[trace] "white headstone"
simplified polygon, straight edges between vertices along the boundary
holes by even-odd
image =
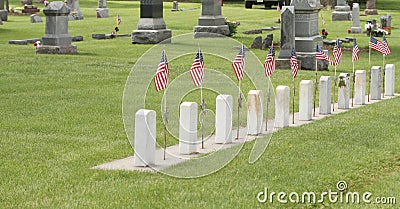
[[[312,119],[312,98],[313,94],[312,87],[313,89],[312,81],[310,80],[303,80],[300,82],[300,86],[299,105],[299,120],[306,121],[308,121]]]
[[[381,93],[382,77],[381,66],[373,66],[371,69],[371,80],[370,87],[371,99],[374,100],[381,100]]]
[[[332,85],[332,81],[330,76],[321,76],[320,79],[320,91],[319,100],[320,106],[319,110],[320,114],[324,115],[331,114],[331,99]]]
[[[354,104],[359,105],[364,105],[365,103],[366,85],[366,71],[364,70],[357,70],[355,73],[354,95]]]
[[[249,130],[246,132],[250,135],[257,135],[262,133],[263,115],[263,95],[261,90],[250,90],[248,94],[247,103],[247,129]]]
[[[339,74],[338,91],[338,109],[349,109],[350,93],[350,78],[348,73],[341,73]]]
[[[275,105],[275,127],[279,128],[283,128],[289,126],[290,114],[289,106],[290,102],[290,90],[288,86],[278,86],[276,90]]]
[[[352,19],[353,25],[351,29],[351,32],[354,33],[362,33],[362,30],[360,26],[360,13],[359,4],[357,3],[353,3],[352,14]]]
[[[198,112],[198,107],[197,103],[191,102],[183,102],[180,106],[180,114],[179,137],[179,153],[182,154],[192,154],[197,152],[197,134]]]
[[[230,95],[218,95],[216,99],[216,111],[215,132],[215,143],[219,143],[223,144],[232,142],[232,125],[233,103],[233,97]]]
[[[395,84],[395,68],[394,64],[386,64],[385,69],[385,95],[390,96],[394,96]]]
[[[134,166],[147,166],[155,163],[156,138],[156,112],[152,110],[141,109],[136,112],[135,119],[135,127],[134,150]]]

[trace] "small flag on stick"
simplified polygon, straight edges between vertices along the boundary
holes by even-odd
[[[352,62],[354,62],[358,60],[359,59],[359,55],[358,55],[360,51],[355,38],[354,37],[353,43],[352,58]]]
[[[298,63],[297,61],[295,49],[293,48],[291,53],[290,62],[291,66],[292,74],[293,79],[296,78],[298,70]]]
[[[191,67],[190,74],[192,78],[193,82],[195,86],[201,86],[204,80],[204,62],[202,53],[200,49],[198,49],[198,51]]]
[[[273,48],[273,44],[272,43],[269,52],[266,57],[264,62],[264,66],[265,74],[269,77],[274,73],[275,69],[275,52]]]
[[[333,64],[333,63],[329,56],[318,46],[320,45],[317,45],[316,50],[317,54],[316,52],[316,58],[317,60],[321,60],[328,61],[332,66]]]
[[[163,49],[160,62],[158,66],[154,80],[155,85],[156,89],[157,92],[166,88],[168,84],[169,74],[168,64],[165,51]]]
[[[239,51],[238,55],[237,55],[232,63],[232,66],[234,70],[236,76],[239,81],[243,79],[244,77],[245,61],[245,57],[244,46],[243,43]]]
[[[385,57],[386,56],[391,53],[391,51],[389,47],[385,36],[384,36],[382,41],[381,43],[382,47],[381,45],[382,53]]]
[[[333,50],[334,64],[333,62],[334,66],[336,66],[341,63],[342,57],[342,49],[340,43],[340,42],[341,41],[337,40]]]

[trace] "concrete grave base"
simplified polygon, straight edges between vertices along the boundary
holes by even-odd
[[[194,29],[194,36],[195,38],[210,37],[218,37],[225,36],[229,35],[229,27],[226,25],[220,25],[218,26],[195,26]]]
[[[351,29],[351,33],[353,33],[357,34],[362,33],[362,31],[361,27],[352,27]]]
[[[44,45],[42,46],[37,48],[36,53],[39,54],[76,54],[77,52],[77,47],[74,45],[66,45],[56,46]]]
[[[349,11],[335,11],[333,12],[332,13],[332,21],[350,21],[351,19],[351,12]]]
[[[301,69],[304,70],[315,70],[315,53],[313,52],[308,53],[304,52],[298,52],[297,54],[297,58],[298,62],[300,59],[301,63]],[[325,61],[321,60],[318,60],[317,62],[318,70],[328,70],[329,63]]]
[[[378,14],[378,10],[376,9],[367,9],[363,12],[365,12],[365,15],[377,15]]]
[[[133,44],[156,44],[161,42],[166,43],[171,43],[172,31],[168,29],[164,29],[160,30],[133,30],[131,35]]]
[[[108,12],[108,8],[97,8],[96,11],[96,17],[99,18],[107,18],[109,17]]]
[[[290,59],[278,59],[280,58],[276,59],[276,69],[291,69]],[[299,67],[300,70],[301,68],[301,61],[299,60],[297,60]]]

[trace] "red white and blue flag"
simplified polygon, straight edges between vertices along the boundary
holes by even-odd
[[[168,84],[169,74],[168,64],[165,51],[163,50],[159,65],[158,66],[154,80],[154,82],[156,89],[157,92],[166,88]]]
[[[298,64],[295,50],[293,47],[291,54],[290,61],[292,73],[292,77],[295,78],[296,78],[298,70]]]
[[[389,47],[385,36],[383,36],[383,39],[381,43],[382,47],[381,45],[382,53],[385,57],[386,56],[391,53],[391,51]]]
[[[316,58],[317,60],[321,60],[328,61],[332,66],[333,64],[333,63],[329,56],[318,46],[320,45],[317,45],[316,48]]]
[[[355,38],[354,37],[353,43],[352,58],[352,62],[354,62],[359,59],[359,55],[358,55],[360,51]]]
[[[371,36],[370,39],[369,46],[370,48],[375,50],[383,54],[382,45],[380,41],[375,39],[375,38]]]
[[[204,66],[204,62],[202,53],[200,49],[198,49],[198,51],[191,67],[190,74],[192,78],[193,82],[195,86],[201,86],[204,80],[204,72],[205,74]]]
[[[275,69],[275,52],[273,48],[273,45],[271,45],[269,52],[266,57],[264,62],[264,66],[265,74],[269,77],[274,73]]]
[[[243,79],[244,78],[245,62],[245,57],[244,46],[243,43],[239,51],[239,52],[235,58],[232,63],[232,66],[234,70],[236,76],[239,81]]]
[[[340,43],[341,42],[337,39],[336,43],[333,50],[334,64],[333,62],[334,66],[336,66],[341,63],[342,57],[342,49]]]

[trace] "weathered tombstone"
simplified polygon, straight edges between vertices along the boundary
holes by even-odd
[[[365,103],[366,84],[366,71],[364,70],[358,70],[355,72],[355,76],[354,93],[354,104],[359,105],[364,105]]]
[[[40,16],[36,14],[32,14],[31,16],[30,14],[30,19],[31,23],[38,23],[43,22]]]
[[[351,29],[351,33],[362,33],[362,30],[360,26],[360,15],[359,4],[357,3],[353,3],[352,14],[352,21],[353,25]]]
[[[322,116],[323,115],[331,114],[331,99],[332,85],[332,81],[330,76],[321,76],[320,79],[320,90],[319,101],[320,105],[319,112]]]
[[[141,109],[136,112],[135,119],[135,127],[134,150],[134,166],[138,166],[143,167],[141,166],[155,165],[156,137],[156,111],[152,110]]]
[[[231,143],[232,141],[232,125],[233,103],[233,97],[230,95],[218,95],[216,99],[216,111],[215,132],[215,143],[220,144]]]
[[[275,107],[275,127],[279,128],[283,128],[289,126],[290,114],[289,106],[290,102],[290,90],[288,86],[279,86],[276,88]]]
[[[350,78],[348,73],[341,73],[339,74],[338,91],[338,109],[349,109],[350,95]]]
[[[374,100],[381,100],[381,93],[382,77],[381,66],[373,66],[371,69],[371,78],[370,89],[371,99]]]
[[[71,10],[69,16],[69,20],[83,20],[84,18],[82,13],[80,9],[79,2],[79,0],[67,0],[67,6],[69,6]]]
[[[183,102],[180,106],[180,114],[179,137],[179,153],[185,155],[192,154],[197,152],[197,121],[198,117],[197,115],[198,109],[197,111],[198,107],[197,103],[191,102]]]
[[[300,82],[300,86],[299,105],[299,120],[304,121],[308,121],[312,119],[312,99],[313,95],[312,88],[312,81],[310,80],[303,80]]]
[[[345,1],[346,0],[337,0],[337,6],[335,6],[334,10],[336,11],[332,12],[332,21],[347,21],[351,19],[351,17],[350,6],[347,5]]]
[[[376,8],[376,0],[367,0],[366,4],[366,8],[364,12],[365,12],[366,15],[376,15],[378,14],[378,10]]]
[[[262,48],[262,36],[259,36],[255,37],[252,44],[251,43],[251,48],[260,49]]]
[[[390,28],[391,28],[391,22],[392,16],[389,12],[387,15],[387,27]]]
[[[395,68],[394,64],[386,64],[385,69],[385,95],[390,96],[394,96],[395,86]]]
[[[295,49],[295,11],[293,6],[283,6],[281,12],[281,38],[280,51],[278,57],[278,59],[285,59],[289,60],[291,56],[291,52],[294,47]]]
[[[4,9],[4,0],[0,0],[0,19],[3,21],[7,21],[8,17],[8,13],[7,10]]]
[[[109,17],[108,13],[108,9],[106,4],[106,0],[98,0],[98,8],[96,10],[96,17],[99,18],[105,18]]]
[[[162,42],[165,43],[171,43],[172,31],[168,29],[166,29],[166,25],[163,18],[163,0],[140,0],[140,18],[138,24],[138,30],[133,30],[131,35],[133,44],[154,44]]]
[[[70,8],[61,1],[56,1],[50,3],[43,11],[46,16],[46,25],[45,34],[42,38],[43,44],[41,47],[37,48],[37,53],[42,54],[72,54],[77,52],[77,47],[71,44],[72,38],[68,33],[68,16],[70,13]]]
[[[291,2],[291,6],[294,6],[295,10],[295,50],[296,48],[297,59],[301,61],[301,69],[310,70],[315,70],[316,45],[323,46],[323,42],[322,38],[319,34],[318,28],[319,12],[321,6],[319,1],[315,1],[309,2],[306,0],[295,0]],[[318,69],[323,70],[328,70],[328,63],[322,60],[318,60]]]
[[[247,101],[247,134],[250,135],[257,135],[262,133],[263,115],[263,95],[261,90],[250,90],[248,94]]]
[[[267,34],[266,38],[263,40],[262,45],[262,49],[264,50],[268,50],[271,46],[273,42],[273,34]]]
[[[194,37],[197,38],[205,37],[222,36],[228,36],[230,33],[228,25],[225,24],[225,19],[222,15],[221,8],[221,0],[202,0],[202,14],[198,20],[198,26],[194,26]]]
[[[178,4],[178,2],[177,1],[173,1],[173,7],[171,11],[179,11]]]

